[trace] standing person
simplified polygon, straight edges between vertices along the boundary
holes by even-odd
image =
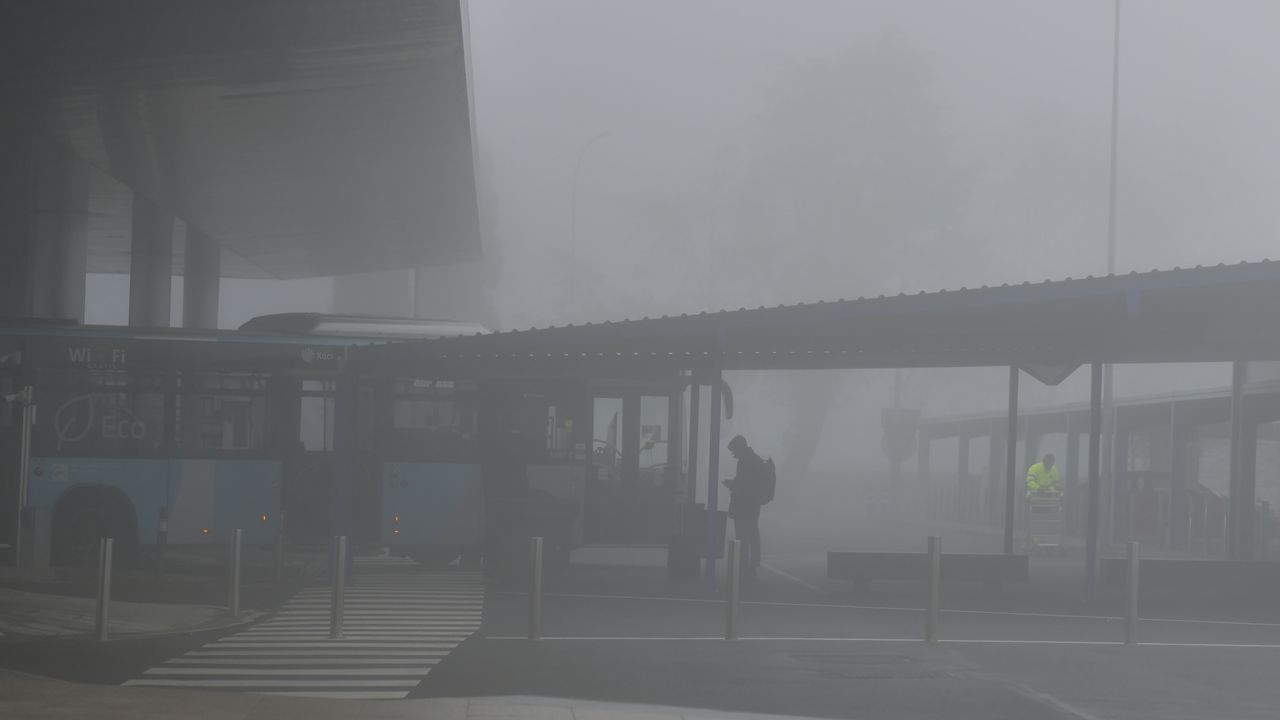
[[[759,526],[759,518],[762,506],[772,499],[766,462],[750,447],[743,436],[737,435],[726,446],[738,461],[735,478],[723,482],[731,491],[729,514],[734,522],[735,538],[743,541],[744,568],[748,577],[754,576],[761,560],[761,540]]]
[[[1055,457],[1051,453],[1045,455],[1042,461],[1034,464],[1028,469],[1026,480],[1026,487],[1027,495],[1049,494],[1058,493],[1059,470],[1055,466]]]

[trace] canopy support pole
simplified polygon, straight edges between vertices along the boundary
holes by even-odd
[[[1009,371],[1006,456],[1006,477],[1003,549],[1004,554],[1012,554],[1014,545],[1014,528],[1016,485],[1016,460],[1018,417],[1019,368],[1015,365],[1010,365]]]
[[[1087,601],[1091,606],[1094,601],[1096,590],[1098,532],[1099,528],[1102,405],[1103,371],[1101,364],[1096,362],[1091,365],[1090,419],[1089,432],[1088,493],[1086,551],[1086,565],[1085,572]]]
[[[717,536],[719,532],[718,513],[718,496],[722,402],[722,377],[720,352],[718,347],[713,356],[713,367],[710,375],[711,393],[709,440],[709,458],[707,484],[706,558],[704,580],[708,592],[714,592],[716,588],[716,567],[719,545]]]

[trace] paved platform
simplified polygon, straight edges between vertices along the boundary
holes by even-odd
[[[0,587],[0,640],[70,637],[90,635],[95,629],[95,601],[89,598],[30,592]],[[110,606],[109,629],[111,637],[121,637],[211,631],[253,621],[260,613],[246,612],[238,619],[230,617],[224,608],[205,605],[192,605],[113,601]]]
[[[475,698],[443,698],[388,702],[372,700],[348,700],[337,702],[321,699],[131,687],[121,688],[77,684],[0,671],[0,717],[28,720],[63,720],[67,718],[93,718],[103,720],[153,720],[194,717],[234,720],[336,720],[354,719],[509,720],[767,720],[778,717],[751,713],[731,713],[672,707],[526,697]]]

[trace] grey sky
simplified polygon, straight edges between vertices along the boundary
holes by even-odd
[[[516,328],[564,322],[1097,274],[1104,272],[1112,46],[1112,0],[794,0],[468,0],[482,202],[502,261],[496,301],[502,327]],[[1123,1],[1118,271],[1238,261],[1273,256],[1280,215],[1280,104],[1271,89],[1280,73],[1280,44],[1273,42],[1280,6],[1264,0],[1127,0]],[[224,284],[223,325],[236,325],[258,312],[332,308],[333,294],[325,279],[305,282]],[[907,400],[934,412],[1002,405],[1003,372],[914,374]],[[1144,393],[1223,382],[1223,370],[1182,368],[1121,370],[1117,392]],[[840,432],[875,422],[866,411],[884,403],[882,379],[850,380],[842,393],[867,417],[829,426]],[[837,159],[807,176],[779,174],[787,160],[827,145]],[[869,162],[885,147],[890,164],[905,142],[912,174],[894,184]],[[1075,377],[1060,389],[1026,387],[1028,403],[1080,398],[1086,381]],[[570,257],[575,165],[588,142],[579,177],[576,252]],[[875,189],[891,188],[901,210],[876,218]],[[902,197],[902,188],[939,179],[938,194]],[[761,383],[757,395],[785,403],[785,392]],[[827,208],[815,211],[802,200],[826,192]],[[92,303],[90,321],[121,302]],[[120,285],[117,278],[98,278],[94,287]]]

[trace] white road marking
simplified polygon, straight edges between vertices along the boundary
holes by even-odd
[[[483,618],[484,591],[479,574],[427,573],[410,564],[382,571],[372,581],[360,573],[363,565],[358,562],[354,583],[345,596],[344,634],[338,639],[329,638],[329,590],[307,589],[292,597],[277,613],[252,627],[216,640],[144,672],[143,676],[124,683],[133,686],[176,687],[237,690],[329,698],[391,699],[405,697],[449,652],[479,629]]]

